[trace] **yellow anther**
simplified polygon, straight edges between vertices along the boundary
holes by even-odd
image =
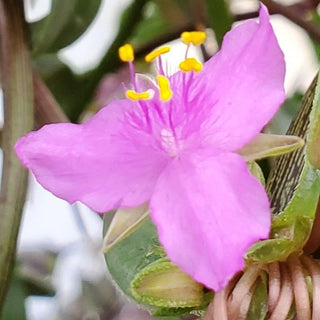
[[[199,31],[194,31],[190,32],[184,32],[181,34],[181,38],[184,43],[188,45],[191,43],[194,45],[199,45],[203,43],[206,39],[206,35],[205,32]]]
[[[183,71],[187,72],[192,71],[198,72],[202,70],[202,63],[197,60],[194,58],[187,58],[179,64],[179,68]]]
[[[142,100],[146,100],[150,98],[150,96],[149,92],[143,92],[139,93],[132,90],[127,90],[126,93],[126,97],[134,101]]]
[[[133,48],[131,44],[126,44],[122,46],[118,49],[118,51],[119,57],[121,61],[126,62],[130,62],[134,60],[134,52]]]
[[[159,88],[160,98],[162,101],[166,101],[170,100],[172,96],[172,92],[170,88],[170,83],[168,79],[164,76],[162,75],[158,75],[157,78]]]
[[[158,49],[156,49],[148,54],[148,55],[145,56],[145,60],[146,62],[150,62],[153,61],[153,60],[161,55],[166,53],[170,51],[170,47],[169,46],[165,46],[163,47],[162,47]]]

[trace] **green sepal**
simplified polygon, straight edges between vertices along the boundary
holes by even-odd
[[[269,263],[274,261],[278,261],[285,260],[288,254],[288,249],[290,252],[292,244],[292,240],[285,238],[281,238],[277,239],[269,239],[255,243],[247,252],[245,256],[246,262],[249,263],[256,262],[264,264],[265,263]]]
[[[152,263],[137,273],[130,285],[132,296],[139,302],[153,306],[172,308],[199,307],[201,305],[203,297],[203,286],[195,281],[189,275],[182,271],[179,267],[172,263],[166,258],[162,258]]]
[[[287,153],[291,152],[304,146],[304,140],[296,136],[290,135],[259,134],[252,140],[237,152],[247,161],[251,161],[265,158],[270,157],[278,156]]]
[[[261,168],[258,163],[254,161],[251,161],[247,163],[248,168],[251,174],[264,186],[265,186],[265,180],[264,175]]]
[[[300,252],[308,238],[308,236],[311,230],[313,220],[307,217],[302,216],[297,218],[285,227],[280,228],[278,229],[276,228],[272,230],[273,234],[273,238],[262,241],[256,243],[250,248],[246,254],[246,259],[247,263],[255,262],[256,263],[263,263],[267,264],[276,261],[285,261],[290,254],[294,252]]]
[[[139,227],[139,226],[149,215],[148,204],[144,204],[134,208],[122,208],[118,209],[114,216],[106,234],[103,241],[103,252],[107,252],[109,250],[118,242],[130,234]]]
[[[212,291],[208,291],[204,293],[202,302],[200,306],[195,308],[196,307],[182,308],[164,308],[166,307],[158,308],[154,313],[153,311],[153,316],[158,317],[169,317],[178,316],[191,313],[194,314],[201,316],[207,308],[211,301],[212,301],[214,294]]]

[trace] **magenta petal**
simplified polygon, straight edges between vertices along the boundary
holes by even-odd
[[[208,131],[215,132],[214,143],[228,150],[237,150],[252,139],[270,120],[284,100],[285,96],[284,88],[285,64],[283,54],[279,46],[270,23],[267,9],[261,4],[259,23],[250,21],[235,28],[225,36],[221,51],[208,62],[205,67],[206,79],[211,81],[213,87],[212,93],[214,99],[218,99],[213,111],[212,116],[208,124]]]
[[[225,153],[217,156],[199,155],[188,156],[175,159],[164,171],[159,179],[150,203],[151,216],[158,229],[159,238],[170,259],[196,280],[216,291],[221,290],[238,270],[243,269],[244,265],[243,255],[250,246],[257,240],[267,238],[270,227],[270,212],[268,198],[261,184],[248,172],[245,162],[240,156],[230,153]]]
[[[103,109],[85,124],[81,125],[63,123],[45,126],[37,132],[31,132],[16,143],[15,149],[23,164],[32,171],[41,185],[59,197],[70,202],[81,201],[100,213],[120,206],[136,206],[149,200],[157,179],[169,159],[162,150],[156,148],[152,135],[145,132],[140,126],[137,130],[138,125],[143,125],[142,120],[137,125],[133,112],[138,105],[128,100],[122,101],[115,101]]]
[[[260,132],[263,127],[267,124],[278,109],[285,97],[284,86],[285,64],[283,54],[278,44],[269,20],[267,9],[261,4],[259,21],[250,20],[236,27],[226,34],[220,51],[204,65],[203,71],[194,76],[194,80],[188,81],[192,76],[181,73],[175,74],[171,79],[177,98],[172,98],[189,102],[183,104],[188,106],[188,117],[192,119],[189,126],[195,127],[199,119],[200,139],[205,144],[220,149],[230,151],[238,150]]]

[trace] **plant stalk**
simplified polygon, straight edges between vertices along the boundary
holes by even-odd
[[[27,43],[27,26],[24,19],[24,15],[23,0],[0,0],[0,24],[1,68],[2,86],[4,94],[4,125],[2,139],[2,147],[4,158],[0,197],[0,313],[4,302],[14,264],[17,238],[25,197],[27,185],[27,170],[23,168],[15,154],[13,147],[17,139],[33,128],[33,94],[32,73]]]

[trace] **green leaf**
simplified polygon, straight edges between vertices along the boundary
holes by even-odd
[[[198,306],[186,308],[180,307],[167,307],[169,304],[162,304],[163,308],[152,305],[152,299],[145,299],[145,295],[141,295],[141,291],[137,295],[137,284],[145,275],[149,271],[153,271],[152,263],[161,263],[160,259],[165,258],[165,254],[164,250],[160,245],[158,241],[157,232],[155,227],[149,218],[148,218],[134,231],[111,247],[109,251],[105,253],[105,257],[109,271],[113,279],[124,293],[130,297],[137,298],[139,302],[145,303],[145,307],[158,316],[176,316],[182,314],[187,314],[192,311],[197,310],[203,310],[209,303],[212,297],[212,292],[204,294]],[[192,280],[193,284],[197,289],[199,285]],[[132,282],[135,289],[133,295],[132,290]],[[175,272],[181,273],[175,269]],[[107,218],[105,223],[108,224]],[[168,263],[166,258],[165,263]]]
[[[188,18],[180,9],[174,1],[170,0],[156,0],[148,2],[143,11],[143,16],[135,29],[130,41],[136,48],[147,45],[152,42],[161,37],[171,33],[185,25],[186,19]],[[124,13],[124,18],[126,15]]]
[[[314,217],[315,212],[317,205],[320,192],[320,172],[312,166],[305,156],[305,161],[304,168],[300,176],[300,179],[293,196],[282,213],[274,219],[273,226],[273,233],[277,233],[277,230],[281,228],[285,228],[294,224],[297,219],[304,218],[309,220],[312,225]]]
[[[267,185],[267,190],[271,192],[270,197],[274,211],[271,235],[271,239],[260,242],[251,247],[247,254],[247,262],[253,261],[257,262],[266,263],[284,260],[292,253],[301,251],[309,236],[312,226],[320,193],[320,171],[311,164],[309,160],[310,151],[312,147],[319,138],[318,131],[320,112],[319,96],[320,95],[318,79],[318,87],[314,99],[314,82],[310,87],[304,97],[301,108],[296,118],[289,129],[289,134],[305,136],[307,142],[305,148],[279,158],[275,166]]]
[[[164,250],[162,248],[159,244],[155,227],[148,218],[138,229],[116,244],[105,254],[106,261],[111,275],[123,292],[132,297],[130,286],[131,282],[140,271],[151,263],[165,256]]]
[[[33,51],[36,55],[42,52],[55,52],[73,42],[85,31],[96,15],[100,6],[101,0],[70,0],[66,1],[62,0],[53,0],[50,14],[43,19],[32,24],[31,25],[31,30]]]
[[[308,138],[307,153],[308,158],[310,162],[315,168],[320,169],[320,87],[320,83],[319,77],[315,95],[315,97],[310,117],[311,117],[309,132]]]
[[[157,3],[149,2],[146,6],[143,19],[140,21],[130,41],[135,47],[139,47],[153,40],[169,31],[170,27],[166,20],[164,19]]]
[[[226,32],[230,30],[232,25],[232,19],[229,12],[227,4],[224,0],[206,0],[208,20],[211,27],[214,30],[217,42],[218,42],[219,46],[221,45],[223,38]]]
[[[58,88],[61,96],[61,100],[68,100],[64,108],[67,111],[69,119],[73,122],[77,121],[80,115],[89,104],[93,96],[97,86],[100,81],[107,73],[115,70],[120,67],[122,63],[118,56],[118,48],[127,42],[141,19],[143,9],[148,0],[133,0],[126,11],[125,19],[124,17],[120,24],[118,33],[113,42],[97,67],[78,77],[73,77],[72,83],[64,80],[62,75],[55,80],[60,80],[64,84],[59,86],[59,82],[55,82],[51,85]],[[70,78],[70,73],[66,75]]]

